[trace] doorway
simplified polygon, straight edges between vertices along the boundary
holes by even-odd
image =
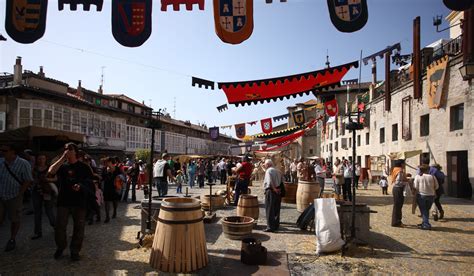
[[[451,196],[461,198],[472,198],[472,189],[471,185],[469,181],[468,168],[468,151],[454,151],[452,152],[447,152],[447,169],[446,167],[448,190],[448,195]]]

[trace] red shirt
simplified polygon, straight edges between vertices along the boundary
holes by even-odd
[[[241,163],[242,166],[239,171],[239,177],[245,179],[250,179],[253,171],[253,165],[250,163],[245,161]]]

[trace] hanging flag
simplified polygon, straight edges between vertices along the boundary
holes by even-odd
[[[272,132],[272,118],[269,118],[261,120],[261,123],[262,131],[267,134],[271,132]]]
[[[223,104],[225,105],[218,106],[217,109],[219,112],[222,112],[228,109],[228,108],[227,104]]]
[[[214,20],[216,33],[223,42],[233,44],[239,44],[248,39],[251,35],[253,31],[253,0],[213,0],[214,10]]]
[[[324,103],[325,105],[325,110],[327,115],[331,117],[334,116],[336,116],[338,112],[338,107],[336,99],[335,99],[328,101]]]
[[[437,109],[442,106],[443,92],[443,86],[446,73],[446,68],[448,61],[448,57],[447,55],[442,58],[434,62],[428,66],[427,71],[427,82],[428,104],[429,108],[433,109]]]
[[[96,7],[96,11],[101,11],[103,6],[103,0],[58,0],[58,8],[60,11],[64,9],[64,5],[69,3],[70,9],[70,10],[75,11],[77,10],[77,5],[82,3],[83,7],[84,12],[85,11],[89,11],[91,5],[95,5]]]
[[[235,126],[236,136],[240,139],[244,138],[246,134],[245,123],[241,123],[243,124],[236,124]]]
[[[195,87],[196,85],[200,88],[202,88],[204,86],[205,89],[207,89],[211,88],[213,91],[215,85],[213,81],[211,81],[195,77],[192,77],[192,86]]]
[[[161,0],[161,11],[167,11],[167,6],[169,5],[173,5],[173,10],[175,11],[179,11],[179,7],[181,3],[186,5],[186,10],[191,11],[194,4],[198,4],[198,6],[200,10],[204,10],[205,1],[203,0]]]
[[[7,0],[6,5],[6,12],[5,29],[9,36],[15,41],[19,43],[28,44],[32,43],[41,38],[44,34],[46,25],[46,21],[48,1],[46,0]]]
[[[285,114],[281,115],[273,117],[273,121],[275,122],[286,119],[289,117],[289,114]]]
[[[269,4],[273,3],[273,0],[266,0],[266,3]],[[287,2],[287,0],[280,0],[280,2]]]
[[[115,39],[118,42],[122,45],[128,47],[137,47],[141,45],[150,37],[152,30],[152,0],[112,0],[112,32]]]
[[[308,95],[311,93],[315,94],[323,90],[339,86],[341,80],[348,71],[353,67],[358,67],[359,63],[356,61],[338,66],[310,72],[299,74],[281,77],[248,81],[218,83],[218,88],[223,90],[226,95],[229,104],[242,105],[255,103],[261,103],[286,99],[297,96]]]
[[[445,5],[447,7],[452,10],[459,11],[463,11],[469,9],[473,4],[474,6],[474,1],[472,0],[443,0],[443,2]]]
[[[305,122],[305,117],[304,110],[298,110],[300,111],[293,112],[293,118],[295,125],[303,125]]]
[[[354,32],[360,30],[366,23],[368,19],[368,15],[367,0],[327,0],[327,2],[331,20],[334,26],[341,32]]]
[[[254,121],[250,122],[247,122],[247,124],[249,124],[251,126],[255,125],[257,122],[258,121]]]
[[[224,125],[226,126],[222,126],[219,128],[225,129],[229,129],[233,126],[231,125]]]
[[[219,136],[219,127],[213,127],[209,128],[210,137],[212,141],[214,141],[218,140]]]

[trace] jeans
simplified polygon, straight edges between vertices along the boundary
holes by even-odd
[[[426,196],[418,194],[417,195],[417,202],[420,209],[420,211],[422,215],[422,225],[421,227],[425,229],[429,229],[431,228],[431,224],[429,222],[429,212],[433,203],[434,199],[434,196]]]
[[[320,189],[319,198],[321,198],[323,193],[324,193],[325,183],[325,178],[321,177],[317,177],[317,180],[320,186]]]
[[[221,170],[220,173],[220,184],[226,184],[227,178],[227,174],[226,170]]]
[[[54,205],[55,205],[53,200],[44,200],[43,195],[39,193],[38,189],[32,189],[32,200],[34,211],[34,234],[42,234],[42,211],[43,205],[50,224],[54,229],[55,223],[56,220],[54,212]]]
[[[84,237],[84,233],[86,212],[86,208],[74,207],[68,207],[58,206],[57,211],[57,216],[55,232],[55,239],[58,250],[64,250],[67,246],[67,235],[66,231],[70,213],[73,219],[73,233],[70,246],[70,250],[71,254],[79,254],[80,250],[81,250]]]
[[[235,192],[234,205],[237,206],[240,195],[241,194],[246,194],[248,191],[249,179],[237,179],[235,187]]]
[[[392,190],[392,193],[394,202],[392,214],[392,221],[391,225],[394,226],[400,226],[402,223],[402,210],[404,202],[404,197],[403,192],[404,188],[400,187],[394,186]]]
[[[204,186],[205,176],[203,175],[198,175],[198,180],[199,188],[203,188]]]
[[[176,193],[182,193],[182,184],[178,184],[177,186]]]
[[[193,188],[195,180],[195,174],[193,173],[189,173],[189,187],[192,188]]]
[[[344,200],[347,200],[352,201],[352,195],[351,186],[352,178],[344,178],[343,193]]]
[[[274,193],[271,189],[267,189],[265,192],[265,207],[267,223],[267,228],[272,230],[274,231],[278,229],[279,228],[280,220],[281,197],[279,194]]]
[[[166,196],[168,191],[168,184],[166,180],[163,180],[159,178],[154,178],[153,181],[155,186],[156,186],[158,193],[159,196]]]

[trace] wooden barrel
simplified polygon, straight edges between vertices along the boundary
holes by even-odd
[[[299,180],[297,190],[296,203],[298,212],[302,212],[318,197],[320,190],[320,188],[319,183],[310,181]]]
[[[203,220],[203,215],[199,200],[192,198],[179,198],[167,198],[162,201],[150,257],[150,264],[153,268],[164,272],[179,273],[188,273],[205,267],[208,263],[208,258]]]
[[[225,217],[222,221],[222,225],[225,238],[226,237],[233,240],[241,240],[249,236],[252,232],[255,220],[253,218],[244,216],[231,216]]]
[[[240,195],[240,196],[237,207],[237,215],[240,216],[245,216],[250,217],[256,220],[258,220],[259,216],[259,210],[258,197],[254,195],[243,194],[245,195]]]
[[[296,202],[297,189],[298,185],[290,182],[286,182],[284,183],[285,189],[285,193],[286,193],[285,197],[282,198],[282,202],[287,203],[295,204]]]
[[[219,209],[224,207],[225,197],[220,196],[216,195],[212,195],[212,209],[214,210]],[[201,205],[204,210],[208,210],[210,205],[210,195],[201,195],[200,197],[201,201]]]

